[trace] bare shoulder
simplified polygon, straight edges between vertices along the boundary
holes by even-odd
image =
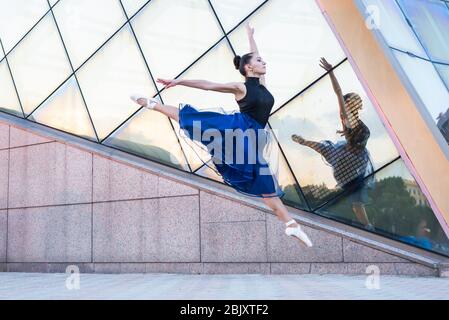
[[[240,101],[242,99],[246,96],[246,87],[244,83],[240,82],[235,82],[234,84],[236,88],[237,89],[235,93],[235,97],[236,101]]]

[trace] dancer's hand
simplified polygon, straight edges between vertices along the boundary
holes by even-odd
[[[248,36],[248,37],[252,37],[254,34],[254,29],[255,31],[254,27],[251,27],[248,22],[246,25],[246,29]]]
[[[179,84],[180,82],[180,80],[178,79],[170,79],[172,80],[166,79],[162,79],[158,78],[157,81],[159,83],[161,83],[166,86],[164,87],[167,89],[171,87],[173,87]]]
[[[323,56],[320,60],[320,66],[326,70],[327,71],[328,71],[332,70],[333,66],[329,63],[327,61]]]

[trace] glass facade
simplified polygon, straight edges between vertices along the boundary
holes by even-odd
[[[0,0],[0,86],[0,110],[114,148],[219,182],[223,182],[204,148],[192,141],[184,139],[177,122],[155,111],[141,108],[129,99],[130,94],[140,93],[157,98],[164,103],[176,106],[180,103],[188,103],[200,109],[221,107],[226,112],[238,111],[238,106],[232,95],[177,86],[167,90],[154,80],[161,78],[205,79],[216,82],[244,81],[231,62],[235,54],[241,55],[249,51],[244,24],[249,21],[256,29],[255,35],[262,57],[267,63],[267,84],[276,101],[269,120],[279,152],[279,183],[286,194],[282,199],[286,204],[358,227],[435,252],[449,255],[449,243],[418,185],[408,171],[340,46],[314,0],[295,1],[269,0],[234,1],[198,0],[105,0],[90,2],[85,0],[33,1]],[[426,1],[426,16],[438,15],[433,24],[416,13],[417,8],[404,2],[366,0],[383,6],[389,17],[385,27],[399,60],[423,86],[433,86],[431,95],[422,89],[422,97],[432,114],[440,119],[449,115],[438,101],[449,101],[445,80],[449,72],[447,65],[438,63],[447,60],[447,47],[427,42],[438,29],[442,40],[446,38],[447,23],[437,1]],[[342,134],[341,100],[333,88],[331,76],[335,76],[341,88],[349,122]],[[416,32],[411,34],[403,24],[405,13],[415,20]],[[320,57],[325,57],[334,66],[330,71],[319,66]],[[407,50],[418,56],[427,56],[429,61],[412,57]],[[449,120],[440,126],[449,132]]]
[[[366,10],[365,13],[371,14],[375,11],[378,18],[375,26],[380,32],[385,41],[392,51],[393,55],[403,70],[425,107],[425,111],[432,120],[431,126],[436,126],[449,145],[449,138],[449,82],[449,6],[447,1],[441,0],[397,0],[393,1],[375,0],[360,0]]]

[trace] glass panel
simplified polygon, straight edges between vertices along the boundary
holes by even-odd
[[[148,0],[121,0],[122,3],[127,13],[128,17],[130,17],[136,13],[144,4],[148,2]]]
[[[433,65],[435,66],[446,85],[447,88],[449,88],[449,66],[445,66],[436,64]]]
[[[96,141],[97,141],[95,134],[80,92],[74,76],[73,76],[65,83],[36,110],[30,115],[29,119],[80,136]]]
[[[302,196],[298,184],[297,184],[284,156],[279,152],[279,183],[282,190],[286,194],[281,198],[287,204],[291,204],[297,207],[303,208],[304,209],[308,209]]]
[[[220,28],[210,6],[207,1],[187,0],[153,0],[141,11],[131,21],[154,78],[174,78],[179,74],[223,36]]]
[[[314,0],[296,1],[288,1],[274,0],[267,3],[263,6],[252,16],[248,20],[255,29],[255,37],[261,56],[267,64],[266,84],[276,100],[273,111],[306,87],[312,82],[324,74],[324,70],[318,66],[319,60],[322,56],[328,57],[330,62],[335,64],[343,60],[345,56],[330,28]],[[244,23],[230,34],[230,40],[238,55],[242,55],[250,51]]]
[[[59,0],[49,0],[51,6],[53,7]]]
[[[19,101],[16,93],[12,79],[5,58],[0,64],[0,110],[17,115],[23,117],[23,113],[22,113]]]
[[[425,196],[401,159],[399,159],[370,178],[366,179],[363,184],[319,210],[319,213],[359,227],[365,228],[407,243],[443,254],[449,255],[449,241],[429,205]]]
[[[48,4],[46,0],[13,0],[15,1],[7,0],[0,0],[0,35],[5,51],[9,52],[13,47],[32,27],[49,9]]]
[[[229,0],[225,1],[219,0],[210,0],[220,20],[222,25],[227,33],[249,14],[265,1],[263,0],[248,0],[244,1],[236,0]]]
[[[197,171],[196,170],[195,174],[220,182],[224,184],[224,182],[221,176],[216,173],[218,172],[213,162],[211,161],[209,161],[201,168]]]
[[[108,38],[126,22],[123,10],[117,0],[98,0],[94,1],[84,0],[64,0],[53,9],[57,22],[74,68],[76,69]]]
[[[223,40],[183,74],[179,79],[203,79],[220,83],[235,82],[244,81],[233,65],[233,57],[232,52],[226,40]],[[161,93],[164,103],[177,106],[180,103],[188,103],[199,109],[221,108],[227,112],[238,111],[239,107],[233,94],[228,94],[211,91],[207,91],[183,86],[177,86],[165,90]]]
[[[130,30],[129,25],[127,25],[117,34],[80,69],[77,72],[79,83],[91,115],[95,128],[100,139],[104,138],[114,129],[140,108],[140,107],[129,98],[133,93],[143,93],[149,96],[153,96],[156,92],[140,52]]]
[[[410,1],[398,0],[401,6],[425,48],[426,48],[432,59],[436,60],[449,62],[449,11],[445,4],[441,1],[429,0],[420,0]]]
[[[404,16],[395,1],[375,0],[363,0],[363,2],[367,8],[367,13],[371,15],[374,19],[372,23],[376,23],[375,27],[379,28],[383,36],[389,45],[405,51],[410,51],[421,56],[427,56],[418,40],[409,26]]]
[[[353,180],[359,179],[372,171],[381,167],[398,157],[398,153],[381,122],[372,104],[363,89],[349,63],[345,62],[335,70],[336,77],[339,82],[344,94],[355,93],[347,103],[348,109],[355,107],[348,113],[354,116],[350,117],[354,121],[354,135],[350,135],[346,138],[335,131],[342,130],[342,124],[340,118],[338,101],[329,76],[322,79],[305,92],[271,116],[269,121],[272,127],[277,130],[278,140],[310,204],[315,207],[342,191],[342,187]],[[306,140],[300,144],[291,139],[294,134]],[[357,122],[357,111],[361,106],[360,117],[361,123]]]
[[[62,83],[67,79],[72,72],[62,43],[51,13],[48,13],[46,16],[8,56],[8,58],[12,73],[22,104],[25,113],[29,114],[41,103]]]
[[[125,151],[132,153],[173,166],[189,172],[189,169],[176,136],[170,124],[168,117],[156,111],[143,108],[138,113],[109,137],[104,144],[116,147]]]
[[[400,52],[394,51],[395,56],[399,61],[404,71],[425,105],[431,116],[435,121],[440,114],[445,112],[449,106],[448,104],[449,100],[449,93],[437,73],[432,63],[427,61],[412,57],[406,54]]]

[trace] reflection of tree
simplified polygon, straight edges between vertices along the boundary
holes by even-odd
[[[108,140],[108,144],[112,145],[127,152],[141,156],[151,160],[154,160],[158,162],[162,162],[180,169],[185,169],[178,162],[174,163],[173,160],[177,159],[176,155],[172,155],[171,153],[164,149],[159,147],[146,144],[137,143],[132,141],[121,139],[116,138],[112,138]]]
[[[430,229],[434,231],[436,226],[433,222],[438,223],[435,218],[432,211],[429,207],[417,205],[416,201],[407,190],[406,186],[403,179],[399,177],[388,177],[377,182],[375,189],[368,193],[369,197],[373,200],[373,204],[369,209],[369,214],[373,216],[376,227],[402,235],[414,235],[421,219],[426,220]],[[390,221],[386,223],[389,219]]]
[[[288,184],[290,185],[283,186],[282,189],[285,193],[285,194],[282,199],[292,203],[299,206],[303,207],[303,201],[300,195],[300,193],[299,189],[296,184]]]
[[[418,204],[413,196],[407,191],[407,187],[404,180],[399,177],[389,177],[384,179],[377,181],[374,188],[367,188],[368,200],[366,208],[368,216],[373,225],[380,231],[400,237],[423,237],[417,233],[419,225],[424,221],[427,227],[431,231],[426,236],[432,243],[437,245],[439,250],[443,250],[449,253],[449,242],[441,228],[430,207]],[[326,208],[326,212],[345,220],[354,221],[354,216],[352,210],[352,202],[346,197],[344,197]]]
[[[307,185],[302,188],[304,193],[306,196],[309,202],[312,206],[316,206],[327,201],[328,200],[335,197],[337,194],[341,193],[341,189],[337,188],[329,189],[325,183],[323,183],[319,185]]]

